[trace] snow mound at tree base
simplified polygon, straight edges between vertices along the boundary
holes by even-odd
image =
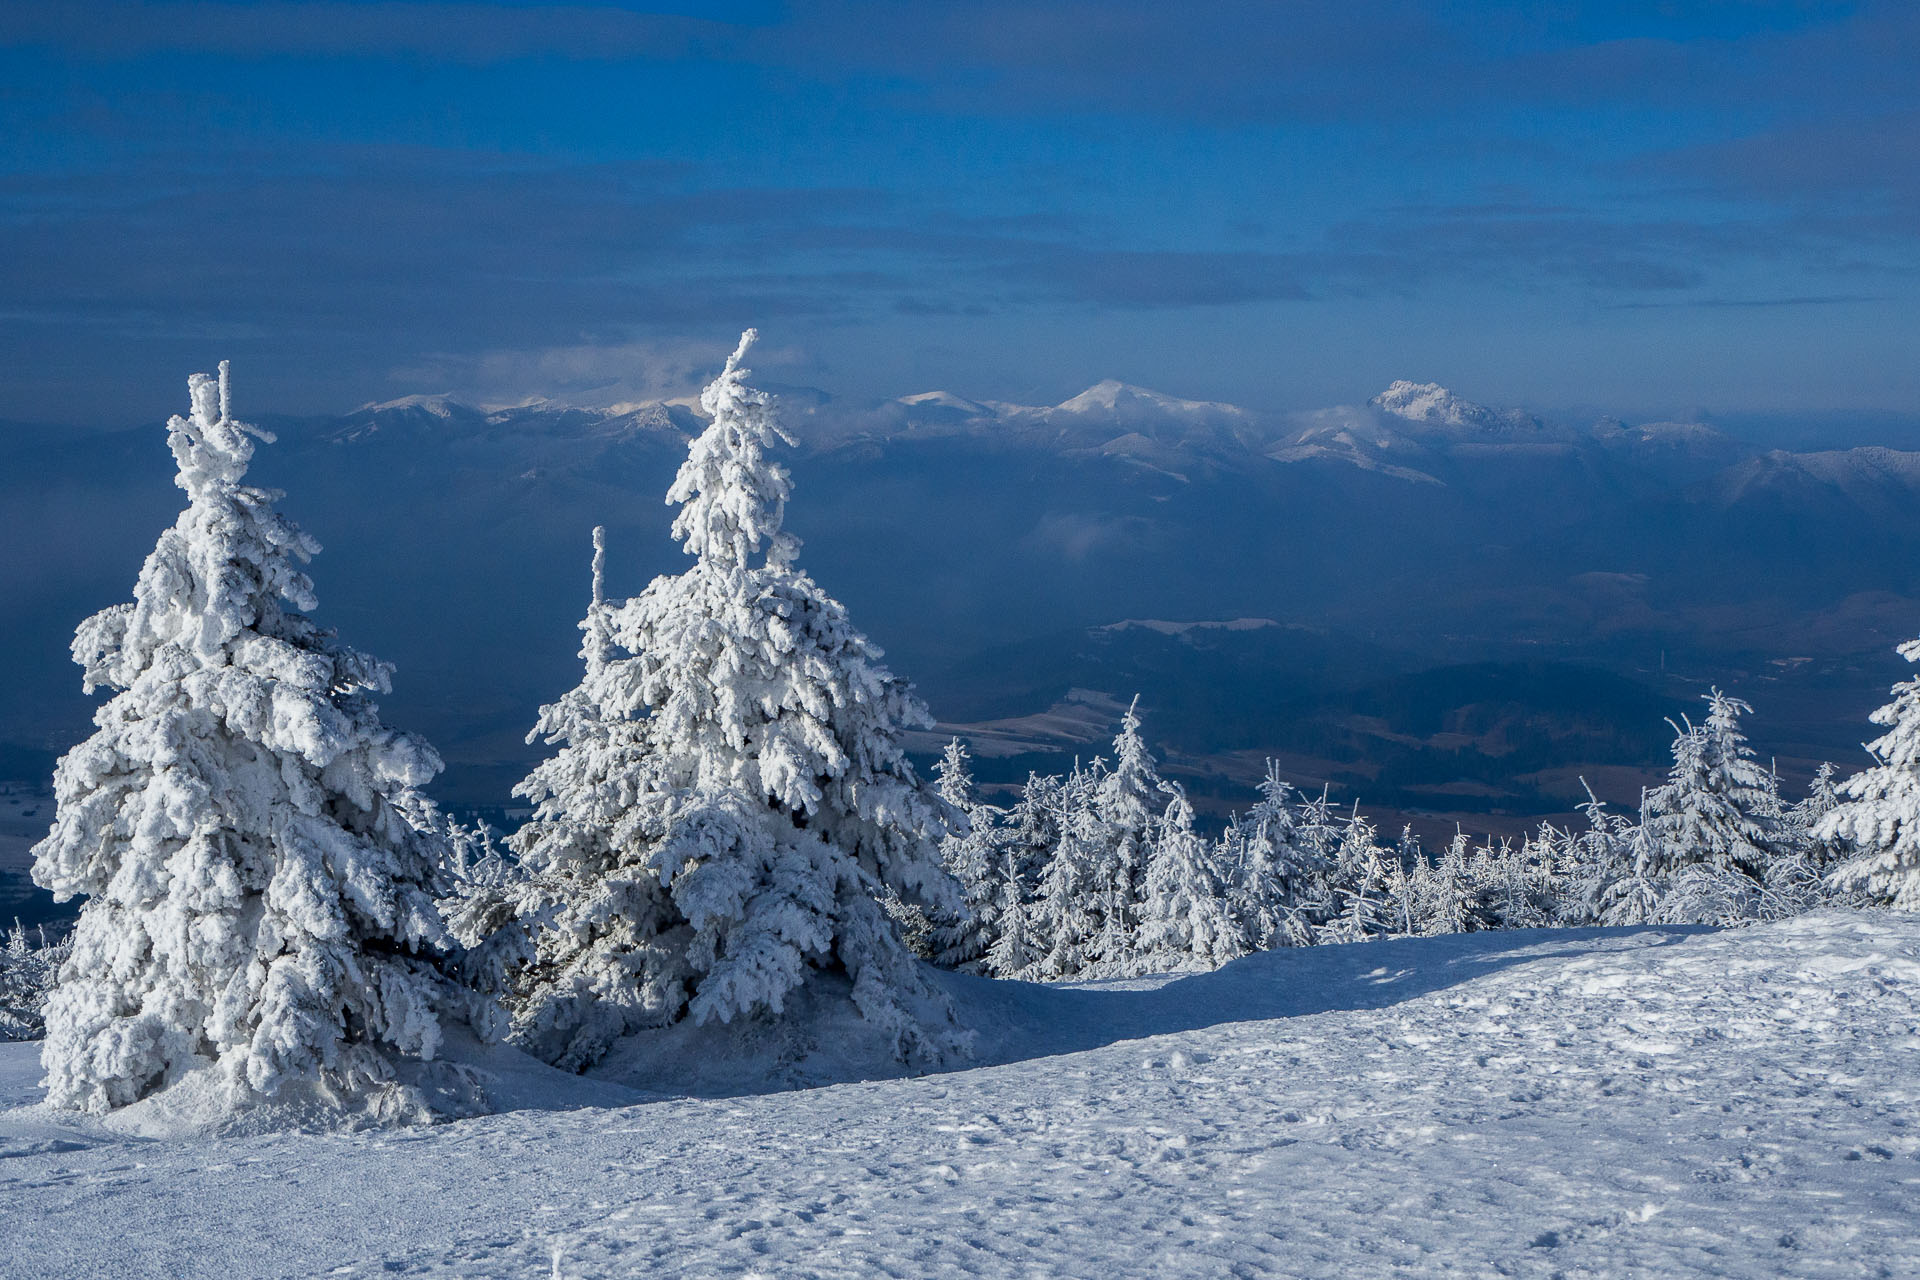
[[[852,1000],[852,983],[843,972],[819,971],[785,997],[781,1013],[762,1012],[699,1025],[688,1019],[663,1029],[637,1032],[621,1039],[588,1074],[590,1078],[629,1087],[684,1097],[728,1097],[924,1075],[931,1069],[950,1070],[974,1065],[970,1056],[937,1064],[900,1060],[893,1035],[864,1018]],[[952,984],[955,976],[927,968],[924,973],[933,985]],[[931,1023],[942,1015],[928,1001],[916,1010]],[[964,1009],[955,1013],[961,1026],[968,1025]]]
[[[565,1110],[633,1105],[660,1097],[606,1081],[585,1079],[555,1070],[510,1046],[485,1044],[463,1030],[452,1030],[441,1056],[432,1062],[403,1062],[393,1079],[349,1091],[312,1081],[288,1082],[273,1096],[236,1102],[223,1071],[211,1064],[191,1071],[157,1093],[96,1120],[103,1132],[127,1137],[162,1140],[215,1137],[232,1138],[291,1132],[315,1134],[412,1127],[523,1110]],[[51,1120],[73,1119],[73,1113],[35,1107]]]

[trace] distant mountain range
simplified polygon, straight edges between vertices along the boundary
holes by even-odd
[[[929,391],[866,406],[848,406],[809,388],[790,389],[782,397],[784,418],[804,451],[819,454],[897,450],[936,441],[963,441],[985,447],[1042,450],[1063,456],[1108,458],[1184,480],[1208,469],[1266,460],[1287,464],[1338,463],[1413,483],[1445,484],[1454,466],[1576,457],[1632,471],[1670,488],[1720,480],[1699,499],[1731,505],[1764,490],[1820,485],[1877,509],[1890,491],[1920,487],[1920,453],[1873,446],[1812,452],[1771,449],[1743,441],[1704,422],[1627,423],[1609,417],[1581,426],[1548,423],[1524,411],[1480,406],[1435,383],[1397,381],[1364,405],[1268,415],[1224,402],[1186,400],[1108,379],[1054,406],[1035,406]],[[419,395],[367,405],[339,419],[303,421],[296,429],[340,444],[399,439],[473,449],[488,441],[525,449],[531,459],[554,463],[589,461],[605,448],[637,441],[683,439],[698,431],[701,420],[691,400],[673,399],[590,408],[539,400],[513,405],[475,406],[446,395]]]
[[[1044,715],[1080,688],[1079,718],[1137,691],[1191,760],[1294,749],[1305,721],[1324,725],[1317,775],[1359,786],[1361,755],[1400,733],[1390,701],[1412,716],[1425,678],[1466,707],[1487,701],[1460,672],[1489,662],[1580,685],[1585,670],[1636,683],[1644,699],[1594,680],[1593,707],[1683,707],[1709,680],[1743,689],[1759,708],[1755,737],[1792,770],[1851,751],[1870,730],[1862,718],[1905,667],[1889,649],[1920,629],[1920,454],[1875,446],[1801,453],[1761,447],[1703,423],[1555,422],[1470,402],[1433,383],[1396,382],[1365,404],[1277,415],[1105,381],[1055,406],[1020,405],[933,391],[855,407],[803,388],[782,392],[796,482],[788,523],[807,542],[801,560],[921,686],[944,721],[973,724]],[[281,507],[328,548],[313,566],[324,617],[353,642],[399,664],[392,718],[429,732],[451,760],[450,795],[498,797],[538,751],[521,742],[536,707],[575,680],[590,527],[610,526],[612,586],[626,592],[683,565],[661,498],[700,420],[689,403],[476,406],[418,395],[326,419],[260,419],[281,437],[257,456],[256,479],[289,491]],[[125,598],[143,555],[180,506],[160,430],[87,434],[20,431],[0,491],[0,590],[12,606],[0,639],[0,748],[57,749],[84,731],[88,709],[65,651],[78,618]],[[1615,721],[1556,737],[1547,724],[1579,716],[1516,675],[1517,704],[1494,719],[1524,726],[1533,775],[1552,773],[1551,743],[1611,743],[1607,764],[1650,731]],[[1489,754],[1496,740],[1481,733],[1400,751],[1402,785],[1444,788],[1446,751]],[[1388,680],[1366,712],[1325,703]],[[1462,756],[1462,778],[1492,776]]]

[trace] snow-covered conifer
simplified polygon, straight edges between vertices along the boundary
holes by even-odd
[[[355,1106],[412,1106],[391,1082],[398,1059],[432,1059],[442,1047],[443,1017],[484,1018],[486,1012],[444,975],[450,941],[435,905],[441,835],[419,788],[442,767],[430,746],[382,724],[372,697],[388,690],[391,667],[347,647],[304,615],[317,604],[303,566],[319,546],[273,509],[279,494],[242,484],[257,439],[273,438],[230,417],[226,364],[218,376],[190,378],[191,416],[171,418],[167,434],[189,505],[145,561],[130,604],[109,608],[80,625],[73,648],[87,685],[120,691],[95,714],[96,733],[63,757],[56,775],[57,819],[35,851],[34,879],[61,899],[87,894],[70,957],[46,1009],[45,1062],[50,1103],[97,1112],[127,1105],[209,1065],[235,1107],[302,1081]]]
[[[1667,886],[1662,870],[1668,863],[1667,850],[1651,805],[1651,793],[1643,789],[1639,821],[1624,831],[1623,873],[1608,882],[1601,891],[1597,905],[1599,922],[1612,926],[1638,926],[1656,922],[1660,917],[1660,908]]]
[[[1030,897],[1037,889],[1058,843],[1060,817],[1067,807],[1062,793],[1063,781],[1059,776],[1031,773],[1016,802],[1007,809],[1004,825],[1004,841],[1006,852],[1013,857],[1025,895]]]
[[[560,747],[513,789],[534,805],[533,817],[510,838],[524,874],[498,892],[478,892],[455,916],[457,931],[477,956],[495,957],[513,1016],[513,1040],[534,1054],[567,1070],[580,1070],[598,1059],[621,1034],[674,1021],[685,1010],[692,973],[686,959],[691,933],[653,867],[658,830],[649,825],[645,789],[653,746],[645,719],[633,715],[622,680],[635,660],[614,650],[604,586],[605,531],[595,528],[591,602],[581,625],[584,674],[580,684],[543,709],[529,739]]]
[[[1842,803],[1839,785],[1835,780],[1835,766],[1830,762],[1823,762],[1817,769],[1806,796],[1787,811],[1786,823],[1791,843],[1802,852],[1804,861],[1817,871],[1845,858],[1846,852],[1836,841],[1820,839],[1815,834],[1828,814]]]
[[[1895,684],[1892,701],[1875,711],[1869,719],[1888,731],[1869,746],[1876,763],[1848,779],[1839,789],[1842,802],[1818,822],[1813,833],[1816,840],[1842,847],[1850,856],[1829,874],[1836,887],[1857,889],[1900,910],[1920,910],[1920,678]],[[1897,651],[1910,662],[1920,662],[1920,639],[1901,644]]]
[[[661,576],[629,601],[597,603],[588,623],[588,675],[581,698],[548,708],[537,731],[551,740],[591,745],[576,764],[552,760],[523,784],[551,833],[533,832],[520,846],[535,875],[575,862],[578,887],[537,932],[572,969],[555,989],[553,1027],[517,1016],[524,1033],[569,1063],[589,1059],[611,1029],[593,1026],[585,1003],[618,1004],[622,1025],[675,1017],[681,1004],[697,1022],[779,1012],[787,995],[823,969],[847,974],[855,1006],[907,1056],[938,1060],[965,1044],[944,999],[927,980],[880,900],[890,895],[935,914],[965,909],[938,856],[951,812],[906,760],[902,732],[933,723],[924,706],[831,597],[794,565],[800,543],[781,527],[791,479],[767,450],[786,440],[769,395],[749,387],[742,361],[755,336],[750,329],[700,402],[712,421],[694,441],[667,497],[680,508],[671,530],[696,563],[680,576]],[[604,635],[607,657],[590,651]]]
[[[1145,896],[1132,968],[1137,972],[1163,972],[1188,968],[1215,968],[1248,951],[1245,935],[1228,902],[1224,885],[1212,860],[1212,845],[1194,830],[1193,811],[1184,796],[1176,792],[1157,828],[1146,871]]]
[[[1057,806],[1050,823],[1055,843],[1024,915],[1036,958],[1022,975],[1042,981],[1076,977],[1113,955],[1122,960],[1131,956],[1131,935],[1118,932],[1111,908],[1113,884],[1096,879],[1096,870],[1110,857],[1109,832],[1094,811],[1085,775],[1077,768],[1066,780],[1042,789]]]
[[[1145,868],[1156,839],[1158,823],[1177,791],[1161,778],[1142,734],[1136,695],[1113,742],[1114,762],[1092,787],[1094,811],[1101,828],[1087,872],[1089,886],[1102,917],[1091,943],[1091,959],[1096,963],[1123,968],[1132,962],[1145,892]]]
[[[1761,917],[1762,886],[1745,873],[1728,866],[1704,861],[1686,864],[1674,874],[1660,903],[1658,919],[1660,923],[1726,926],[1748,923]]]
[[[40,1039],[44,1034],[44,1005],[55,984],[60,966],[71,952],[71,937],[51,943],[42,927],[31,934],[16,921],[0,942],[0,1042]]]
[[[1318,927],[1331,919],[1334,911],[1334,885],[1340,874],[1341,851],[1345,845],[1345,830],[1324,787],[1321,796],[1303,798],[1296,810],[1295,837],[1306,873],[1294,895],[1296,908],[1308,932],[1307,941],[1318,940]]]
[[[1416,937],[1423,932],[1424,901],[1430,891],[1430,870],[1423,847],[1410,825],[1404,825],[1402,834],[1388,863],[1386,884],[1388,907],[1387,916],[1389,933]]]
[[[1764,879],[1766,863],[1778,838],[1780,806],[1772,775],[1760,767],[1739,728],[1739,716],[1752,710],[1747,704],[1716,689],[1705,696],[1710,708],[1704,724],[1677,726],[1669,781],[1650,795],[1651,804],[1666,851],[1663,865],[1650,869],[1669,878],[1684,867],[1703,862],[1743,874],[1757,883]]]
[[[938,793],[965,822],[943,839],[941,849],[944,864],[960,888],[965,914],[934,923],[935,957],[943,965],[975,967],[992,945],[1003,893],[1001,878],[1004,860],[1000,848],[1002,811],[975,798],[965,745],[958,737],[951,739],[936,767]]]
[[[1021,875],[1013,853],[1003,854],[999,883],[999,897],[995,911],[995,933],[984,959],[984,969],[995,977],[1014,978],[1028,973],[1040,958],[1038,941],[1030,932],[1029,911]]]
[[[1302,829],[1291,802],[1291,788],[1279,776],[1276,764],[1269,760],[1266,775],[1259,787],[1261,798],[1244,817],[1235,817],[1224,838],[1223,866],[1231,873],[1230,901],[1252,948],[1263,949],[1283,945],[1301,945],[1311,940],[1310,910],[1321,901],[1329,868],[1325,856]]]
[[[1473,910],[1475,898],[1470,859],[1471,840],[1463,831],[1456,830],[1428,877],[1421,932],[1428,936],[1466,932],[1479,928],[1480,923]]]
[[[1375,826],[1356,812],[1346,823],[1336,861],[1331,917],[1315,931],[1319,940],[1327,942],[1353,942],[1386,935],[1391,928],[1390,874],[1387,855],[1377,842]]]
[[[1540,829],[1517,844],[1503,836],[1497,844],[1482,847],[1475,862],[1477,909],[1494,929],[1534,928],[1553,923],[1554,897],[1548,866],[1561,833],[1546,823]]]

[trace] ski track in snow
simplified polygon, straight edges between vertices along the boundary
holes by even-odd
[[[1284,951],[1244,959],[1215,974],[1054,988],[954,979],[992,1065],[938,1075],[725,1098],[677,1097],[624,1108],[516,1112],[419,1130],[142,1141],[36,1106],[36,1045],[0,1045],[0,1267],[9,1277],[431,1275],[479,1277],[766,1276],[1920,1276],[1920,918],[1828,912],[1732,933],[1663,929],[1483,934]]]

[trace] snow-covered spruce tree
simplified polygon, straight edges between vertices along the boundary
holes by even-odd
[[[1846,901],[1854,896],[1845,892],[1830,894],[1823,873],[1836,856],[1831,843],[1814,839],[1814,828],[1840,803],[1831,763],[1823,763],[1817,770],[1808,795],[1796,804],[1780,807],[1776,833],[1756,903],[1756,917],[1761,920],[1779,920],[1802,914],[1833,900]]]
[[[1503,836],[1498,843],[1481,847],[1475,860],[1476,911],[1493,929],[1538,928],[1553,921],[1555,895],[1549,866],[1559,833],[1546,823],[1539,830],[1517,844]]]
[[[382,724],[371,696],[388,690],[391,667],[346,647],[303,614],[317,604],[302,565],[319,547],[272,508],[280,494],[241,484],[260,431],[231,419],[225,362],[218,377],[190,378],[191,417],[172,417],[167,434],[190,505],[147,557],[130,604],[106,609],[80,625],[73,648],[87,687],[120,691],[95,714],[96,733],[63,757],[56,772],[57,820],[35,852],[34,880],[61,899],[88,895],[58,987],[47,1003],[44,1057],[50,1103],[98,1112],[135,1102],[205,1065],[217,1069],[229,1103],[237,1108],[306,1081],[336,1100],[377,1109],[411,1104],[391,1082],[398,1059],[432,1059],[442,1046],[442,1018],[485,1019],[485,1010],[444,976],[449,940],[435,905],[440,840],[430,806],[416,790],[442,767],[430,746]]]
[[[961,829],[950,832],[941,843],[943,864],[959,886],[966,913],[934,922],[935,961],[950,967],[980,968],[994,941],[1004,891],[1001,881],[1004,861],[1001,848],[1001,824],[1004,812],[979,801],[975,795],[965,744],[957,737],[950,740],[941,759],[935,766],[940,797],[964,820]]]
[[[1578,806],[1589,824],[1585,832],[1570,832],[1560,851],[1559,879],[1561,888],[1556,922],[1564,926],[1583,926],[1601,922],[1603,905],[1609,887],[1631,874],[1634,857],[1631,845],[1633,825],[1624,815],[1611,813],[1582,778],[1588,799]]]
[[[685,1012],[692,971],[686,959],[692,932],[654,870],[658,833],[645,806],[652,742],[647,721],[635,713],[623,682],[636,659],[615,652],[604,586],[604,531],[595,528],[591,602],[581,626],[582,683],[543,709],[528,739],[560,747],[513,789],[535,807],[532,818],[510,837],[521,874],[495,888],[476,886],[452,917],[461,940],[468,944],[476,985],[501,987],[512,1013],[512,1039],[527,1051],[566,1070],[583,1070],[627,1032],[666,1025]]]
[[[1428,936],[1467,932],[1483,927],[1473,909],[1475,900],[1470,862],[1471,840],[1458,828],[1427,878],[1427,892],[1421,922],[1421,932]]]
[[[1236,816],[1225,833],[1222,864],[1232,878],[1229,899],[1252,949],[1311,943],[1313,921],[1307,913],[1323,899],[1328,868],[1326,855],[1308,841],[1291,804],[1291,788],[1279,776],[1275,763],[1269,760],[1266,775],[1259,787],[1261,798],[1244,817]]]
[[[1037,940],[1030,933],[1029,911],[1022,879],[1013,853],[1003,854],[995,916],[995,932],[991,945],[983,958],[982,967],[986,973],[1002,978],[1015,978],[1027,973],[1040,958]]]
[[[1156,840],[1158,823],[1178,791],[1159,776],[1155,761],[1142,736],[1136,694],[1113,741],[1114,763],[1092,786],[1094,812],[1104,834],[1097,837],[1087,875],[1101,917],[1090,945],[1090,961],[1118,972],[1127,970],[1134,961],[1145,890],[1146,864]]]
[[[1054,835],[1054,846],[1033,893],[1024,920],[1035,958],[1018,976],[1034,980],[1056,980],[1077,977],[1105,962],[1096,947],[1131,955],[1131,934],[1117,941],[1101,932],[1111,927],[1110,903],[1111,885],[1095,879],[1096,870],[1110,856],[1109,831],[1094,812],[1091,776],[1077,767],[1065,780],[1045,779],[1040,793],[1051,797],[1056,807],[1049,825]]]
[[[1159,973],[1187,969],[1212,969],[1248,952],[1246,937],[1228,902],[1226,891],[1213,860],[1213,845],[1195,830],[1190,803],[1177,790],[1156,830],[1145,873],[1145,895],[1131,969],[1137,973]]]
[[[42,927],[31,934],[16,921],[0,942],[0,1042],[41,1039],[44,1034],[44,1005],[55,984],[59,968],[71,951],[71,938],[51,943]]]
[[[1649,868],[1659,876],[1672,877],[1687,866],[1703,863],[1742,874],[1758,884],[1764,879],[1766,864],[1779,838],[1780,803],[1772,775],[1758,765],[1739,728],[1739,715],[1752,711],[1749,705],[1716,689],[1705,696],[1710,708],[1704,724],[1677,726],[1669,781],[1649,796],[1666,852],[1664,865]]]
[[[1660,869],[1667,864],[1666,848],[1651,806],[1651,793],[1643,788],[1639,821],[1623,832],[1622,874],[1608,881],[1602,889],[1597,901],[1598,922],[1611,926],[1637,926],[1659,921],[1661,902],[1668,886]]]
[[[497,1000],[509,991],[508,975],[529,960],[532,954],[531,938],[515,918],[518,901],[526,890],[527,872],[522,863],[505,855],[494,840],[492,829],[484,820],[471,827],[449,820],[445,825],[444,874],[439,906],[450,932],[462,946],[455,971],[468,986]]]
[[[519,845],[536,872],[578,855],[579,899],[557,904],[536,931],[543,958],[533,980],[544,980],[548,946],[572,967],[557,997],[612,992],[644,1021],[674,1017],[681,1002],[696,1022],[780,1013],[788,996],[822,970],[845,972],[856,1008],[908,1059],[934,1062],[963,1049],[968,1039],[880,903],[888,894],[937,914],[965,910],[938,852],[951,811],[917,776],[902,747],[903,730],[933,723],[919,699],[880,663],[881,653],[850,621],[844,608],[794,565],[799,541],[781,528],[791,479],[766,451],[785,436],[768,395],[748,386],[742,361],[755,336],[750,329],[700,401],[712,422],[694,441],[667,498],[681,507],[671,530],[696,563],[682,575],[657,577],[638,597],[600,606],[610,654],[586,680],[580,706],[543,716],[546,736],[591,741],[599,723],[617,724],[618,752],[530,776],[526,787],[555,831],[550,849],[537,832]],[[565,1044],[568,1062],[589,1058],[604,1032],[577,1040],[585,1007],[557,1010],[545,1047]],[[601,865],[619,875],[618,883],[594,888]]]
[[[1014,860],[1024,894],[1029,898],[1035,893],[1053,857],[1060,835],[1059,824],[1061,815],[1067,808],[1061,793],[1063,781],[1059,776],[1031,773],[1016,802],[1006,812],[1004,840],[1006,851]]]
[[[1308,873],[1296,894],[1295,905],[1307,931],[1307,943],[1317,940],[1319,926],[1328,922],[1334,914],[1335,884],[1341,874],[1340,859],[1345,840],[1345,831],[1325,789],[1320,796],[1303,798],[1296,811],[1295,837]]]
[[[1409,824],[1405,826],[1388,862],[1386,883],[1388,908],[1387,915],[1389,933],[1416,937],[1423,932],[1424,901],[1430,895],[1431,871],[1423,846]]]
[[[1391,929],[1389,889],[1390,880],[1389,857],[1379,844],[1375,826],[1356,811],[1346,822],[1337,858],[1330,919],[1316,930],[1317,941],[1340,943],[1361,941],[1386,935]]]
[[[1703,924],[1723,927],[1748,923],[1760,918],[1762,907],[1762,885],[1742,872],[1710,861],[1686,864],[1673,875],[1660,902],[1658,922],[1669,924]]]
[[[1909,679],[1892,687],[1892,701],[1871,714],[1870,721],[1889,730],[1869,746],[1876,764],[1848,779],[1838,790],[1843,801],[1819,821],[1812,832],[1816,840],[1841,847],[1851,855],[1828,874],[1835,887],[1862,891],[1872,899],[1908,911],[1920,910],[1920,679]],[[1910,662],[1920,662],[1920,639],[1900,644],[1898,653]]]
[[[1823,762],[1817,769],[1806,796],[1787,811],[1786,822],[1792,843],[1800,850],[1805,862],[1815,870],[1823,870],[1831,864],[1846,859],[1846,850],[1836,841],[1817,838],[1815,834],[1828,814],[1843,803],[1832,762]]]

